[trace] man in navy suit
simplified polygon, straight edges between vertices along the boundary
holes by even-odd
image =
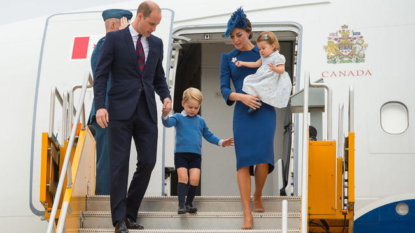
[[[105,42],[102,47],[95,73],[94,92],[95,98],[96,122],[103,128],[109,127],[108,137],[110,156],[110,194],[112,221],[116,232],[125,233],[130,229],[145,229],[136,222],[138,210],[148,185],[152,171],[156,162],[157,140],[157,112],[155,98],[155,92],[159,95],[165,110],[171,111],[171,99],[162,65],[163,55],[163,44],[160,38],[151,35],[161,20],[161,11],[158,5],[153,2],[145,1],[139,5],[136,17],[132,24],[123,30],[107,33]],[[127,194],[129,159],[132,137],[135,141],[137,153],[137,166]],[[111,72],[110,89],[108,93],[108,111],[105,107],[105,95],[108,79]]]

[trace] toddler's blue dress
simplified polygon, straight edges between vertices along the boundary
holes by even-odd
[[[253,113],[248,114],[249,107],[244,104],[240,101],[237,101],[234,109],[233,124],[234,140],[237,162],[237,170],[243,167],[250,166],[251,176],[253,172],[252,166],[263,163],[269,163],[269,173],[273,171],[274,167],[274,156],[273,145],[276,126],[276,113],[275,108],[263,102],[262,106]],[[252,50],[243,52],[236,49],[228,53],[222,54],[220,71],[221,91],[224,99],[229,106],[235,102],[228,100],[229,96],[232,92],[230,84],[232,80],[236,93],[243,93],[242,88],[245,77],[255,73],[257,69],[244,67],[237,67],[234,62],[238,61],[255,62],[260,58],[259,49],[255,46]]]

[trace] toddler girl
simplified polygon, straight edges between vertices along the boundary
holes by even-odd
[[[257,40],[257,44],[261,57],[257,62],[248,62],[238,61],[234,64],[239,67],[243,66],[251,68],[258,68],[256,73],[248,76],[244,79],[243,90],[246,93],[257,96],[265,103],[278,108],[283,108],[287,106],[291,91],[291,81],[289,75],[285,71],[285,57],[278,52],[280,48],[277,37],[271,32],[262,32]],[[249,109],[248,112],[252,113],[255,109]]]

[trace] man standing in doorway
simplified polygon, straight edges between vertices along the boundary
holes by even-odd
[[[95,99],[92,104],[88,125],[92,125],[96,130],[95,138],[96,142],[96,176],[95,195],[110,195],[110,168],[108,141],[108,129],[99,127],[96,120]],[[102,15],[105,24],[106,34],[113,31],[121,30],[127,27],[132,17],[132,13],[130,11],[117,9],[111,9],[103,11]],[[94,77],[95,77],[95,71],[101,49],[106,37],[104,35],[98,42],[95,47],[91,56],[91,66]],[[107,107],[107,95],[110,85],[110,81],[111,77],[108,78],[105,100],[105,107]]]
[[[111,183],[110,193],[112,222],[115,227],[115,232],[126,233],[130,229],[144,229],[144,227],[136,223],[137,213],[149,182],[152,171],[156,162],[157,140],[157,112],[154,91],[159,95],[165,110],[171,111],[171,99],[162,65],[163,55],[163,44],[160,38],[151,35],[156,29],[161,20],[161,10],[158,5],[150,1],[145,1],[139,5],[136,18],[130,26],[125,29],[108,33],[105,42],[102,47],[97,66],[94,86],[96,117],[97,123],[103,128],[108,127],[109,131],[108,137],[110,156],[110,169]],[[132,137],[135,141],[137,153],[137,167],[127,193],[129,159]],[[105,95],[109,73],[111,73],[111,87],[108,93],[108,112],[105,106]]]

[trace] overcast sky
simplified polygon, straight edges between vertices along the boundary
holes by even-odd
[[[65,0],[67,1],[59,0],[0,0],[0,25],[33,18],[52,15],[58,13],[67,12],[94,6],[127,1],[131,0]]]

